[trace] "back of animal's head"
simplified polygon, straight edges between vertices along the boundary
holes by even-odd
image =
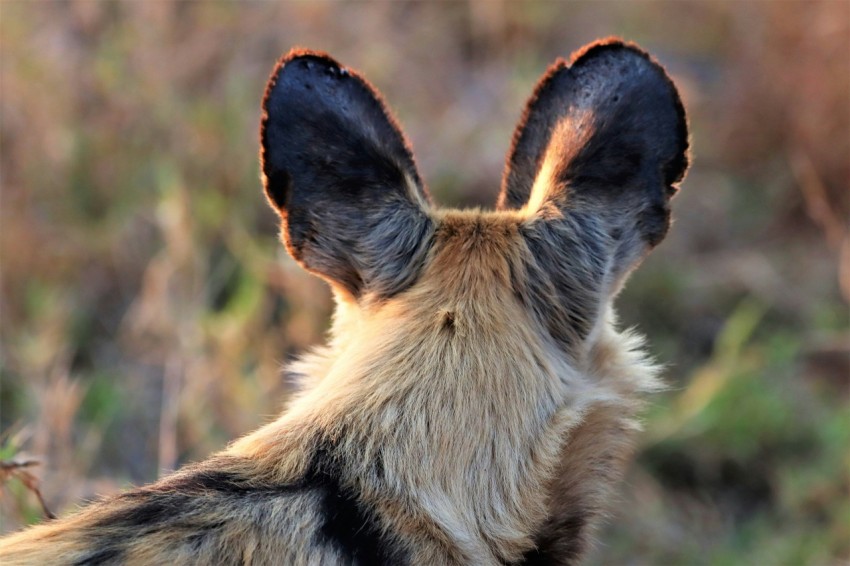
[[[434,324],[452,324],[452,303],[493,300],[486,307],[497,310],[507,302],[522,309],[555,343],[569,350],[586,339],[606,302],[615,294],[628,273],[665,237],[670,221],[669,201],[687,168],[687,129],[683,107],[674,86],[662,68],[639,48],[613,39],[589,46],[573,56],[572,62],[558,60],[538,82],[515,133],[495,211],[448,211],[433,207],[405,138],[375,89],[364,78],[321,53],[294,50],[277,64],[266,91],[261,132],[262,169],[267,199],[281,217],[282,238],[290,254],[306,269],[328,281],[345,303],[375,311],[411,295],[431,297],[428,306],[446,314]]]

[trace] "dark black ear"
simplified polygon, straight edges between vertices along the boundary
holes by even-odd
[[[299,50],[282,57],[270,78],[265,94],[261,127],[261,160],[266,196],[282,220],[282,235],[288,251],[300,264],[356,297],[367,291],[390,296],[414,281],[432,233],[432,225],[427,213],[428,197],[418,173],[408,144],[376,91],[357,73],[345,68],[325,54]]]
[[[502,209],[522,209],[526,219],[521,228],[529,252],[525,254],[527,283],[520,287],[522,300],[539,316],[556,342],[568,350],[583,344],[600,318],[603,306],[619,291],[627,275],[666,234],[669,224],[669,199],[686,171],[688,142],[684,109],[674,86],[662,68],[638,47],[615,40],[607,40],[588,46],[573,56],[571,64],[558,60],[539,81],[517,129],[506,166],[498,206]]]
[[[555,63],[538,83],[515,133],[505,170],[498,204],[500,208],[538,207],[549,202],[566,211],[600,207],[615,215],[627,215],[628,221],[611,229],[619,233],[636,229],[641,239],[652,247],[665,236],[669,222],[668,200],[687,169],[688,134],[684,109],[675,87],[661,66],[637,46],[613,38],[587,46],[574,54],[570,65],[561,60]]]

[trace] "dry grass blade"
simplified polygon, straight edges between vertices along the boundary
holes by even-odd
[[[34,459],[22,460],[11,459],[9,460],[0,460],[0,494],[2,494],[3,487],[10,479],[15,478],[29,491],[36,496],[46,518],[51,519],[55,519],[56,517],[47,506],[42,496],[39,486],[39,479],[26,469],[39,465],[39,461]]]

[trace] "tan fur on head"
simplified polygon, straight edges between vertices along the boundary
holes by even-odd
[[[262,131],[264,180],[269,201],[280,214],[283,238],[295,259],[331,283],[338,303],[328,343],[291,365],[303,387],[277,420],[238,440],[222,452],[150,485],[93,504],[67,519],[47,523],[0,540],[2,564],[213,564],[569,564],[582,558],[631,453],[642,395],[659,388],[655,366],[642,354],[638,337],[617,331],[612,302],[623,281],[666,232],[671,183],[680,180],[686,144],[677,94],[661,68],[636,47],[610,41],[586,49],[569,66],[561,62],[542,78],[515,136],[498,211],[433,209],[404,137],[375,91],[363,78],[320,53],[295,51],[278,63],[266,94]]]

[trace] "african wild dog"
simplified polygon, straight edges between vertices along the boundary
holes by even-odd
[[[514,135],[496,211],[446,210],[433,207],[404,137],[376,91],[359,75],[321,53],[297,50],[281,58],[265,92],[261,130],[262,171],[267,199],[281,217],[282,238],[290,254],[306,269],[331,283],[337,303],[329,344],[310,353],[292,367],[305,386],[278,420],[239,440],[220,453],[154,483],[90,505],[77,514],[12,535],[0,543],[1,564],[472,564],[575,563],[582,556],[628,457],[641,395],[658,387],[655,368],[640,351],[639,338],[616,330],[612,302],[627,276],[669,230],[669,200],[686,171],[688,142],[684,110],[673,83],[658,64],[634,45],[606,39],[554,64],[537,85]]]

